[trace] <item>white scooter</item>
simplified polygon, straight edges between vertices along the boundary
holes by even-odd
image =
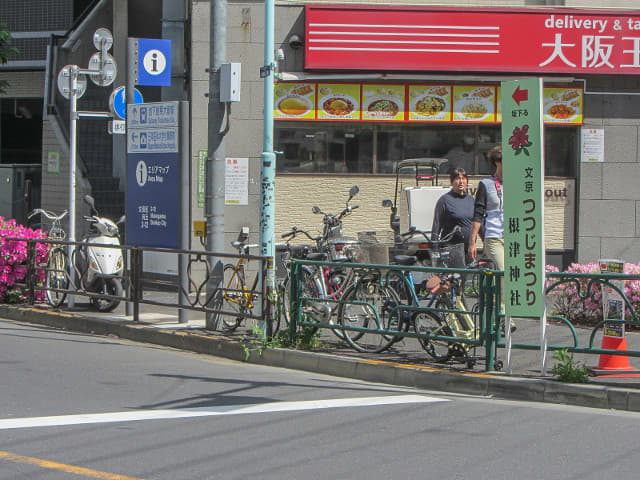
[[[91,297],[91,301],[99,311],[105,312],[113,311],[121,301],[110,297],[119,297],[123,296],[122,276],[124,264],[123,256],[121,248],[101,247],[97,245],[81,245],[75,249],[74,263],[83,290],[89,293],[101,293],[109,297]],[[89,195],[85,195],[84,200],[91,208],[92,216],[84,216],[85,220],[90,223],[89,232],[81,241],[86,244],[99,244],[120,246],[118,225],[124,222],[125,216],[121,217],[116,223],[107,218],[98,216],[95,206],[95,200]]]

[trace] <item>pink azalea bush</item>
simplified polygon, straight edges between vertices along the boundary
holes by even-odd
[[[27,241],[7,240],[11,238],[38,239],[47,237],[47,233],[39,229],[35,230],[17,224],[15,220],[7,220],[0,216],[0,301],[12,303],[26,300],[26,293],[23,286],[16,283],[24,283],[27,272]],[[49,244],[38,243],[36,249],[37,264],[41,265],[46,263],[48,256]],[[45,278],[45,269],[37,269],[37,283],[43,286]],[[40,300],[44,299],[44,291],[35,291],[36,299]]]
[[[554,313],[562,316],[572,322],[586,323],[592,325],[602,320],[603,315],[602,306],[602,291],[599,283],[592,284],[591,291],[592,295],[584,300],[580,298],[575,282],[558,284],[548,295],[553,298]],[[640,315],[640,280],[631,280],[625,282],[624,292],[631,303],[636,314]],[[568,273],[600,273],[599,265],[596,261],[585,264],[573,263],[564,271]],[[632,275],[640,274],[640,264],[624,263],[624,273]],[[580,293],[585,294],[589,279],[580,279]],[[557,267],[547,265],[546,272],[560,272]],[[547,277],[547,287],[559,279]],[[626,318],[631,320],[632,317],[627,307]]]

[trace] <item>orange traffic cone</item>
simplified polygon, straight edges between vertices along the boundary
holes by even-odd
[[[636,377],[640,376],[640,371],[633,368],[629,363],[628,357],[623,355],[619,355],[601,354],[598,366],[590,370],[594,376]],[[627,351],[626,339],[624,336],[620,337],[614,337],[603,335],[602,349],[622,351]]]

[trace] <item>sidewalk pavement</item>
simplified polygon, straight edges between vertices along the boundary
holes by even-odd
[[[178,310],[146,305],[140,305],[140,322],[134,322],[132,316],[127,316],[123,305],[111,313],[96,312],[83,297],[77,297],[74,309],[70,311],[65,306],[57,311],[45,305],[0,305],[0,318],[38,324],[91,334],[112,336],[260,364],[308,371],[381,383],[414,387],[446,392],[489,396],[498,398],[555,403],[633,411],[640,411],[640,377],[591,377],[589,384],[565,384],[557,381],[549,374],[553,365],[552,352],[547,353],[547,376],[541,376],[541,355],[539,350],[513,349],[511,375],[504,371],[484,372],[484,360],[479,360],[473,371],[460,363],[439,364],[431,361],[415,339],[407,338],[395,344],[389,351],[378,354],[365,354],[353,351],[329,331],[321,338],[322,348],[309,351],[276,348],[259,351],[249,338],[252,321],[246,320],[247,327],[242,326],[233,333],[213,332],[205,329],[204,316],[198,312],[188,312],[188,323],[178,323]],[[539,322],[525,319],[514,319],[518,329],[512,334],[512,343],[539,344]],[[551,322],[548,327],[548,345],[567,345],[572,343],[569,330],[564,326]],[[598,366],[599,356],[577,354],[574,358],[590,367]],[[640,350],[640,333],[627,333],[628,349]],[[591,333],[590,329],[577,329],[581,347],[585,346]],[[640,359],[629,357],[630,365],[640,370]],[[506,366],[505,351],[499,348],[498,357]],[[601,335],[594,342],[595,347],[601,347]],[[166,292],[157,292],[166,298]]]

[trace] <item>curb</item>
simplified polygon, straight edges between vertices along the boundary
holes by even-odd
[[[502,399],[575,405],[596,408],[636,411],[640,411],[640,391],[608,386],[567,384],[551,380],[504,376],[500,374],[489,374],[446,371],[432,367],[397,363],[388,361],[278,348],[264,350],[261,355],[255,350],[251,350],[247,361],[245,346],[239,342],[214,335],[204,335],[196,332],[180,330],[162,330],[151,326],[124,321],[107,320],[62,312],[42,310],[34,307],[0,305],[0,317],[26,323],[39,324],[66,330],[101,335],[113,335],[137,342],[155,344],[198,353],[218,356],[234,360],[270,366],[294,369],[372,382],[426,389],[452,393],[489,396]]]

